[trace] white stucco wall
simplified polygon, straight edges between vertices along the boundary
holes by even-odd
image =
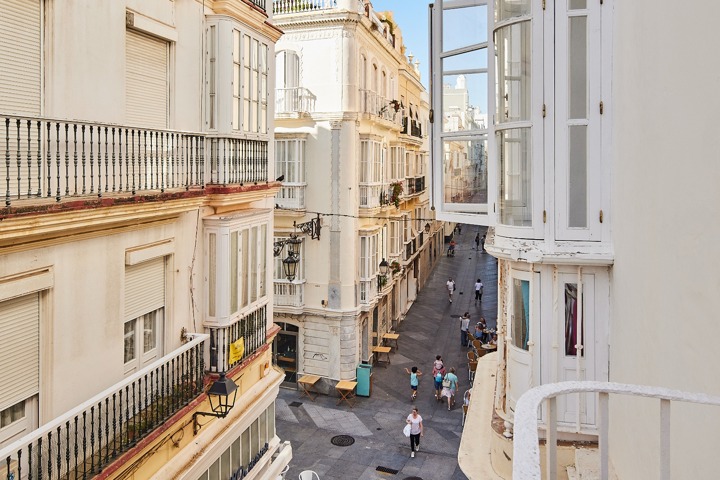
[[[720,109],[719,81],[720,57],[710,52],[720,41],[717,20],[720,16],[720,3],[706,2],[689,9],[679,4],[664,4],[661,9],[653,0],[615,1],[613,60],[614,147],[613,214],[615,261],[611,294],[613,304],[610,355],[610,376],[612,381],[654,385],[719,395],[717,340],[720,335],[720,324],[716,319],[720,306],[720,277],[717,270],[720,260],[717,242],[720,237],[720,161],[720,137],[715,116]],[[611,401],[611,459],[621,478],[657,478],[659,405],[655,402],[622,400]],[[716,447],[720,440],[720,409],[673,407],[672,478],[717,478],[718,467]]]

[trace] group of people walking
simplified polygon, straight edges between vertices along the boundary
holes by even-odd
[[[447,370],[442,359],[442,355],[436,355],[433,365],[432,374],[436,401],[441,402],[447,399],[447,409],[450,411],[455,402],[455,397],[458,387],[458,378],[453,367]],[[422,418],[419,414],[418,406],[413,406],[411,412],[406,419],[406,423],[410,426],[409,433],[411,448],[411,458],[415,458],[415,453],[418,451],[420,438],[423,434]],[[416,365],[409,369],[405,368],[406,373],[410,376],[411,402],[416,400],[419,383],[419,379],[423,374]]]

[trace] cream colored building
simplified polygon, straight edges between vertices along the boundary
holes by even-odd
[[[712,24],[720,10],[709,1],[690,10],[643,0],[630,2],[571,0],[564,2],[533,0],[462,1],[440,0],[434,5],[434,109],[446,115],[458,102],[454,91],[444,105],[443,87],[465,74],[470,103],[483,101],[483,85],[488,85],[489,125],[468,130],[437,123],[433,133],[435,158],[448,162],[454,141],[487,142],[488,201],[461,202],[457,196],[436,199],[438,219],[491,226],[485,248],[498,259],[499,277],[497,375],[475,378],[480,391],[494,390],[492,412],[471,404],[460,454],[461,468],[472,478],[540,478],[536,443],[520,441],[530,432],[566,441],[556,462],[543,460],[543,478],[565,478],[586,467],[587,449],[574,457],[575,441],[600,442],[589,462],[597,475],[585,470],[582,478],[715,478],[719,469],[712,450],[718,441],[720,409],[699,404],[720,405],[720,387],[713,381],[717,356],[713,344],[719,332],[711,318],[718,307],[714,267],[720,259],[714,245],[720,196],[716,187],[718,141],[703,125],[712,125],[719,98],[712,79],[720,72],[720,65],[704,48],[719,41]],[[437,192],[447,191],[458,179],[438,162]],[[538,410],[534,403],[527,403],[529,418],[519,419],[519,406],[539,398],[543,407],[538,420],[531,418]],[[666,118],[690,119],[667,123]]]
[[[271,257],[274,197],[281,185],[274,180],[273,162],[274,45],[280,35],[265,0],[198,1],[192,0],[112,1],[0,0],[0,165],[4,203],[0,217],[0,477],[9,479],[40,478],[188,479],[275,478],[290,461],[291,448],[275,435],[274,401],[284,374],[272,364],[271,345],[279,329],[273,325]],[[221,397],[206,393],[222,372],[237,385],[231,410],[216,410],[224,419],[206,415]]]
[[[287,370],[286,381],[295,382],[302,374],[314,374],[324,378],[317,387],[331,393],[336,381],[354,379],[358,363],[374,360],[373,346],[381,344],[383,335],[397,328],[442,250],[443,229],[434,223],[429,201],[428,96],[422,85],[417,65],[406,54],[399,28],[390,13],[376,12],[369,1],[340,0],[312,2],[275,1],[275,23],[285,32],[277,44],[276,121],[276,172],[282,176],[283,186],[276,200],[275,237],[279,247],[274,277],[276,322],[283,326],[276,343],[277,362]],[[289,281],[282,267],[288,253],[282,242],[294,233],[302,237],[297,275]],[[384,259],[390,271],[383,276],[380,265]]]

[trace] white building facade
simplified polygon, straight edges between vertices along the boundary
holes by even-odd
[[[501,452],[510,453],[517,401],[533,387],[567,381],[617,382],[670,388],[699,394],[718,395],[719,389],[708,380],[715,370],[708,338],[716,335],[706,319],[717,305],[710,268],[717,254],[703,247],[716,227],[702,221],[716,214],[718,194],[706,185],[707,178],[693,180],[690,171],[714,172],[710,158],[718,150],[716,142],[687,125],[678,126],[688,150],[682,154],[690,168],[676,168],[673,149],[665,148],[666,129],[659,118],[691,116],[711,120],[712,107],[689,113],[686,69],[667,69],[670,64],[693,64],[710,77],[720,71],[717,63],[697,51],[690,52],[665,41],[674,36],[689,37],[694,44],[712,44],[716,36],[705,20],[691,21],[688,12],[641,2],[567,0],[561,2],[497,0],[493,2],[440,0],[434,5],[433,58],[434,109],[448,116],[457,103],[457,87],[449,88],[461,74],[469,86],[476,77],[476,96],[470,87],[470,103],[481,102],[483,84],[488,84],[489,125],[472,132],[451,127],[453,123],[434,124],[435,169],[444,175],[434,180],[439,219],[491,226],[485,247],[499,261],[498,342],[494,411],[505,423],[491,434],[493,467],[506,478],[514,467]],[[720,413],[708,407],[673,407],[669,430],[659,434],[659,402],[611,395],[608,414],[604,414],[596,393],[558,396],[552,420],[544,409],[540,420],[543,434],[550,420],[563,440],[596,440],[609,421],[609,453],[604,468],[623,478],[712,478],[717,467],[706,445],[715,444]],[[465,196],[442,195],[457,185],[457,178],[448,173],[449,146],[465,140],[488,143],[488,201],[460,202],[456,198],[472,198],[473,190],[466,181]],[[699,336],[680,335],[669,350],[667,336],[681,317],[684,329],[706,332]],[[708,83],[698,89],[707,92],[704,103],[713,106],[717,99]],[[684,199],[680,202],[668,202],[669,191]],[[689,238],[694,248],[677,250]],[[706,4],[706,15],[716,8]],[[446,91],[454,95],[445,102]],[[673,451],[660,448],[667,443]]]
[[[0,0],[0,150],[4,206],[0,211],[0,428],[0,475],[4,478],[169,478],[180,479],[275,478],[289,462],[292,450],[276,436],[274,404],[283,375],[272,363],[271,346],[278,330],[273,324],[271,256],[274,196],[280,185],[274,181],[272,93],[274,44],[280,35],[263,0],[222,2],[185,0],[113,1]],[[223,372],[237,386],[230,411],[210,410],[219,398],[207,392]]]
[[[275,22],[284,33],[277,45],[276,171],[284,183],[277,200],[275,238],[281,243],[295,233],[305,240],[301,244],[297,275],[289,280],[282,268],[287,250],[279,250],[275,271],[275,310],[283,328],[277,343],[278,364],[287,369],[286,381],[293,382],[303,374],[320,375],[319,389],[332,392],[335,381],[354,379],[358,363],[374,361],[373,347],[383,342],[382,335],[395,329],[414,300],[442,249],[442,228],[433,222],[429,204],[428,97],[420,81],[418,68],[405,55],[399,28],[388,13],[375,12],[370,2],[343,0],[335,2],[320,2],[311,8],[306,2],[275,2]]]

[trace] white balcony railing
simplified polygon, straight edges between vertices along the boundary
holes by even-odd
[[[316,96],[307,89],[302,87],[297,87],[293,88],[276,88],[276,114],[299,113],[311,113],[315,111]]]
[[[328,9],[335,9],[337,6],[337,0],[273,0],[273,15],[293,14]]]
[[[281,306],[300,307],[304,306],[304,283],[294,283],[280,282],[276,281],[274,284],[274,306]]]
[[[275,198],[276,202],[280,207],[290,209],[305,209],[305,199],[306,183],[296,184],[283,183],[283,185]]]
[[[370,90],[360,89],[361,112],[376,116],[393,123],[400,127],[402,126],[403,109],[395,110],[392,99],[388,99]]]
[[[91,478],[139,442],[202,393],[204,373],[204,344],[210,336],[206,334],[191,334],[189,342],[139,371],[0,450],[0,478],[14,479],[35,478]]]
[[[544,404],[544,418],[549,420],[546,426],[546,474],[544,478],[553,479],[557,478],[557,396],[578,393],[597,393],[599,406],[598,439],[600,459],[600,478],[604,480],[609,479],[609,453],[608,449],[609,429],[609,394],[627,395],[654,398],[660,402],[660,452],[658,456],[660,464],[660,480],[670,480],[670,423],[671,402],[682,402],[716,406],[720,406],[720,397],[697,393],[691,393],[658,387],[605,382],[583,381],[575,381],[541,385],[526,392],[518,399],[514,419],[513,469],[513,480],[541,480],[541,474],[538,426],[538,417],[539,407]]]

